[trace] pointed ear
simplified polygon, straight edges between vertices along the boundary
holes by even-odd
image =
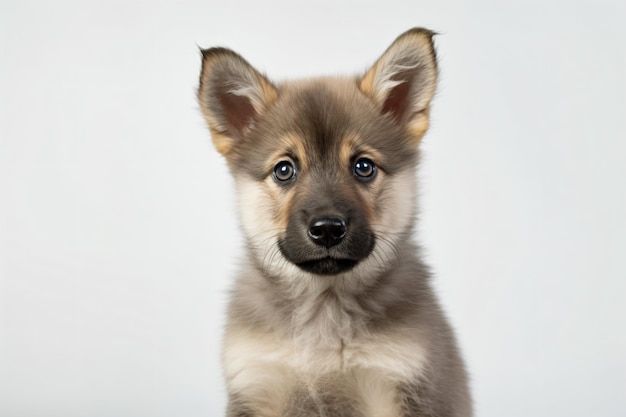
[[[434,32],[420,28],[414,28],[399,36],[362,78],[360,82],[360,90],[373,99],[380,109],[381,113],[389,114],[398,123],[407,127],[418,142],[428,128],[428,121],[429,105],[435,91],[437,76],[437,67],[435,51],[432,39]]]
[[[199,103],[204,116],[210,128],[213,141],[218,151],[225,155],[230,151],[235,143],[241,140],[258,119],[259,115],[277,98],[277,92],[274,86],[245,60],[241,56],[226,48],[210,48],[202,51],[202,67],[198,92]]]

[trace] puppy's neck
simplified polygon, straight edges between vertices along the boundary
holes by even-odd
[[[299,346],[324,346],[335,349],[355,339],[362,339],[386,326],[400,325],[414,316],[420,301],[426,301],[428,294],[424,293],[428,274],[415,256],[415,247],[406,241],[388,270],[375,273],[367,269],[367,265],[337,276],[317,276],[300,271],[294,266],[291,277],[273,277],[265,275],[262,269],[252,265],[240,275],[231,307],[235,313],[234,317],[244,314],[247,320],[254,317],[254,322],[260,327],[293,339]]]

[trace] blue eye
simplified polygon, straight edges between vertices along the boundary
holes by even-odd
[[[280,161],[274,168],[273,175],[276,182],[281,183],[285,183],[291,181],[295,179],[295,175],[296,173],[295,168],[290,161]]]
[[[364,181],[368,181],[374,178],[376,174],[377,170],[376,166],[370,159],[366,158],[360,158],[355,162],[353,171],[355,176],[360,180]]]

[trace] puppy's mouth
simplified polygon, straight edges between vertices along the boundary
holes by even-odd
[[[300,262],[295,264],[300,268],[311,273],[321,275],[334,275],[351,270],[358,262],[356,259],[334,258],[328,255],[327,257]]]

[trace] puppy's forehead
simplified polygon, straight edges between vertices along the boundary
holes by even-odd
[[[279,98],[261,119],[240,151],[248,155],[241,155],[248,165],[251,154],[257,154],[259,166],[249,165],[247,169],[254,169],[255,175],[260,177],[267,174],[267,165],[274,162],[266,160],[282,154],[293,155],[307,165],[333,164],[342,163],[342,159],[373,150],[385,160],[386,169],[391,173],[411,162],[415,158],[417,151],[415,143],[391,118],[381,115],[374,103],[359,90],[357,80],[348,78],[344,79],[335,78],[288,82],[279,86]]]
[[[318,157],[331,155],[335,154],[342,140],[349,132],[362,128],[372,110],[366,99],[358,95],[355,87],[347,83],[327,81],[319,81],[308,83],[295,83],[284,87],[285,95],[275,109],[279,114],[289,114],[288,118],[282,119],[285,123],[281,128],[295,130],[294,134],[302,136],[307,152]]]

